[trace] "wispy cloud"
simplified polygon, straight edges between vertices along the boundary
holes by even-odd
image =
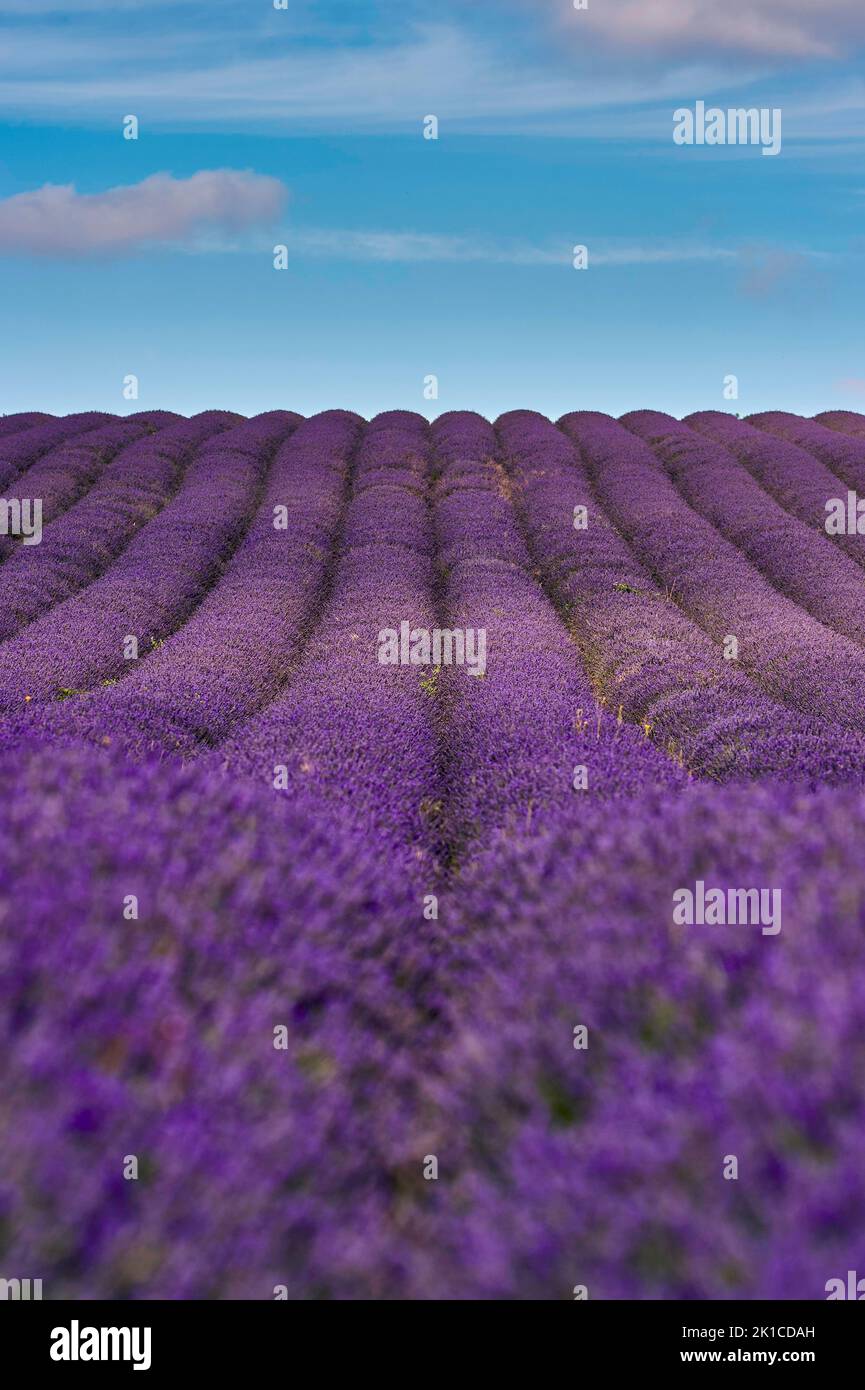
[[[445,133],[471,124],[501,129],[574,113],[633,106],[635,90],[633,72],[583,61],[577,64],[553,53],[524,53],[518,47],[446,22],[404,28],[399,37],[367,42],[296,43],[268,31],[224,29],[229,17],[206,32],[181,27],[168,43],[151,28],[130,45],[128,34],[99,29],[90,63],[84,51],[90,36],[54,27],[46,34],[32,27],[14,34],[0,53],[0,108],[22,120],[117,118],[118,111],[139,113],[150,125],[181,122],[188,127],[227,121],[234,125],[267,122],[272,129],[314,127],[329,123],[350,130],[380,128],[415,130],[428,111],[440,115]],[[691,89],[707,95],[730,83],[730,70],[703,62],[661,68],[652,74],[651,95],[654,102],[675,101]],[[755,76],[739,73],[738,82]]]
[[[487,262],[491,264],[550,265],[566,263],[568,259],[568,245],[558,247],[523,245],[504,246],[466,237],[402,231],[350,230],[327,228],[301,228],[291,232],[285,239],[291,253],[304,257],[320,257],[337,260],[359,260],[390,263],[435,262]]]
[[[43,120],[52,113],[123,111],[144,112],[157,121],[182,118],[194,125],[224,117],[241,120],[271,119],[283,126],[291,122],[338,120],[359,127],[377,123],[418,123],[429,110],[450,118],[507,111],[511,114],[568,109],[593,102],[575,79],[538,68],[515,69],[468,36],[442,25],[409,34],[398,42],[369,45],[288,46],[273,41],[255,48],[231,47],[232,58],[177,68],[166,62],[130,67],[128,35],[118,47],[124,53],[119,66],[107,63],[104,47],[96,70],[66,66],[58,55],[54,71],[48,76],[37,45],[30,63],[16,65],[0,51],[0,107],[37,114]]]
[[[317,257],[384,262],[404,262],[485,263],[493,265],[568,267],[572,262],[573,242],[566,238],[541,245],[515,242],[505,243],[480,238],[408,232],[300,228],[285,237],[289,252],[301,257]],[[589,248],[590,266],[616,266],[661,264],[736,259],[736,250],[712,246],[685,243],[677,245],[603,245]]]
[[[405,231],[385,231],[304,227],[278,238],[289,250],[289,258],[412,264],[431,263],[571,269],[574,245],[565,237],[539,244]],[[809,248],[745,244],[726,245],[691,240],[636,243],[588,237],[586,241],[589,253],[588,268],[606,271],[630,267],[659,268],[706,264],[731,269],[737,294],[753,301],[767,300],[787,289],[792,279],[807,285],[812,292],[823,285],[822,273],[836,257],[835,253]],[[213,244],[207,249],[224,251],[251,249],[248,242],[243,246],[223,241],[219,246]]]
[[[865,9],[860,0],[735,0],[719,4],[717,0],[619,0],[615,3],[590,3],[587,9],[576,12],[561,0],[544,0],[554,21],[568,30],[583,43],[595,37],[619,49],[660,52],[671,56],[715,50],[774,59],[806,59],[842,57],[851,42],[865,42]]]
[[[425,113],[436,112],[448,133],[470,128],[607,136],[638,134],[664,104],[772,82],[771,104],[790,108],[804,74],[777,72],[809,62],[807,127],[838,120],[861,105],[854,76],[839,74],[837,62],[865,39],[865,4],[858,0],[592,0],[587,10],[575,11],[570,0],[437,0],[403,0],[398,7],[381,0],[293,0],[288,10],[276,12],[268,0],[250,7],[220,0],[0,0],[0,17],[7,17],[0,52],[0,112],[28,122],[90,123],[133,111],[156,126],[269,126],[272,132],[330,125],[344,130],[413,129]],[[841,110],[832,92],[820,90],[812,68],[816,62],[821,85],[847,86]]]
[[[117,187],[95,194],[79,194],[73,185],[50,185],[0,200],[0,253],[35,255],[85,255],[127,252],[156,244],[175,243],[199,236],[204,229],[215,228],[232,232],[274,221],[284,205],[287,190],[280,181],[248,171],[220,169],[200,171],[185,179],[176,179],[168,174],[155,174],[137,184]]]

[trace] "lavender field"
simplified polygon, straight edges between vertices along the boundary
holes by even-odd
[[[865,416],[839,410],[817,416],[571,412],[555,423],[536,413],[419,415],[273,411],[248,419],[226,412],[5,416],[0,425],[0,1046],[0,1274],[42,1278],[45,1299],[823,1299],[827,1282],[863,1265],[865,1211],[865,536],[856,531],[856,495],[865,497]]]

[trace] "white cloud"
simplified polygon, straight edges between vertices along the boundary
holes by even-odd
[[[585,41],[586,36],[596,36],[619,49],[660,51],[668,55],[716,49],[770,58],[812,59],[843,56],[848,43],[865,40],[865,7],[860,0],[724,0],[618,0],[614,3],[590,3],[587,10],[576,12],[561,0],[545,0],[555,21],[568,27],[576,40]]]
[[[117,187],[95,194],[79,194],[73,185],[50,185],[0,200],[0,253],[44,255],[114,253],[162,243],[174,243],[196,236],[208,228],[236,231],[274,221],[283,207],[287,190],[278,180],[246,171],[222,169],[200,171],[183,180],[160,172],[137,184]]]
[[[388,264],[440,263],[445,264],[485,263],[491,265],[571,268],[575,238],[562,237],[539,244],[522,241],[498,241],[493,238],[410,231],[394,231],[371,229],[347,229],[304,226],[287,230],[271,229],[271,238],[265,241],[260,234],[229,235],[206,232],[177,248],[193,254],[270,254],[272,244],[286,244],[291,262],[308,258]],[[607,240],[602,243],[590,239],[590,261],[593,266],[653,265],[735,260],[742,253],[737,249],[689,242],[639,245]]]
[[[502,243],[476,238],[425,233],[302,228],[294,231],[285,238],[290,254],[342,260],[360,260],[378,262],[448,262],[452,263],[483,262],[493,265],[538,266],[570,266],[572,258],[572,242],[563,237],[558,244]],[[639,264],[663,264],[734,259],[738,252],[725,248],[684,243],[679,245],[590,245],[590,264],[597,266],[621,266]]]

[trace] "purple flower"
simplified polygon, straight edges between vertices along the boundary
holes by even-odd
[[[820,519],[827,487],[854,487],[865,457],[856,416],[761,417],[569,414],[556,425],[532,411],[508,411],[494,425],[475,413],[358,415],[334,409],[307,419],[281,410],[245,420],[227,413],[0,418],[0,473],[9,498],[44,497],[46,534],[33,548],[5,537],[0,572],[0,1266],[43,1279],[46,1298],[68,1298],[299,1299],[568,1299],[581,1283],[593,1299],[820,1299],[865,1249],[863,904],[865,623],[856,537],[827,538]],[[704,911],[713,892],[725,908],[720,922]]]

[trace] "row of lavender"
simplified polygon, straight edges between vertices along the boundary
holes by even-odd
[[[518,412],[499,421],[499,445],[490,426],[475,416],[469,445],[481,459],[501,456],[499,486],[513,487],[516,518],[546,594],[575,638],[598,697],[621,720],[633,721],[696,775],[752,777],[765,772],[845,779],[858,767],[865,632],[856,536],[829,537],[816,529],[816,506],[825,489],[865,479],[865,444],[816,424],[772,417],[767,425],[808,435],[812,453],[776,441],[771,478],[751,437],[767,435],[729,417],[701,417],[700,430],[715,429],[740,455],[652,412],[627,418],[628,430],[605,417],[571,416],[557,430],[541,417]],[[49,524],[40,547],[13,545],[0,569],[0,710],[7,713],[123,679],[118,698],[94,704],[109,720],[129,702],[141,701],[131,735],[166,724],[156,742],[186,750],[224,735],[230,723],[272,698],[284,677],[283,645],[290,649],[309,613],[327,558],[318,516],[334,525],[331,457],[345,465],[346,441],[329,439],[343,417],[335,411],[307,423],[292,442],[299,419],[277,412],[231,428],[228,417],[161,422],[156,437],[126,443],[149,425],[142,417],[89,431],[79,443],[43,451],[54,424],[32,427],[11,438],[33,465],[23,478],[44,483]],[[502,606],[491,589],[473,601],[489,623]],[[578,533],[567,524],[576,499],[585,502],[591,521]],[[588,701],[577,692],[571,705],[591,724]],[[507,559],[528,575],[528,550]],[[518,662],[513,631],[499,644]],[[724,661],[730,636],[737,642],[737,661]],[[287,513],[282,533],[273,526],[278,506]],[[817,476],[809,498],[800,479]]]
[[[804,792],[822,781],[862,781],[859,717],[832,686],[840,674],[856,692],[860,645],[828,608],[804,610],[772,551],[698,530],[729,454],[700,457],[707,491],[685,497],[673,420],[569,417],[559,430],[528,412],[503,417],[495,430],[478,416],[358,418],[331,411],[303,424],[284,413],[237,425],[174,456],[168,489],[130,542],[119,524],[101,568],[68,568],[69,592],[6,643],[0,842],[10,901],[27,904],[20,930],[2,935],[6,1106],[17,1120],[2,1143],[3,1262],[45,1270],[55,1295],[269,1297],[282,1284],[295,1296],[565,1296],[584,1283],[592,1296],[816,1296],[862,1239],[861,1102],[851,1084],[864,1037],[856,902],[859,790]],[[789,913],[777,943],[741,927],[712,935],[669,930],[672,892],[712,873],[721,883],[773,882]],[[378,633],[407,620],[415,630],[485,625],[490,649],[486,671],[378,664]],[[821,570],[826,542],[809,514],[784,530],[762,482],[753,522]],[[801,615],[802,657],[786,670],[775,632]],[[853,445],[855,420],[841,437],[825,426],[798,450]],[[688,787],[688,782],[782,777],[789,787]],[[124,670],[120,628],[156,639]],[[770,495],[792,515],[808,506],[793,484]],[[739,622],[744,660],[726,663],[720,645]],[[221,500],[208,549],[206,477]],[[71,520],[90,494],[85,484],[56,508]],[[694,524],[699,536],[686,566],[676,554]],[[739,1156],[741,1180],[723,1181],[723,1157]],[[587,530],[570,525],[575,504],[589,507]],[[123,1179],[127,1156],[140,1157],[138,1180]],[[698,591],[703,560],[713,599]]]

